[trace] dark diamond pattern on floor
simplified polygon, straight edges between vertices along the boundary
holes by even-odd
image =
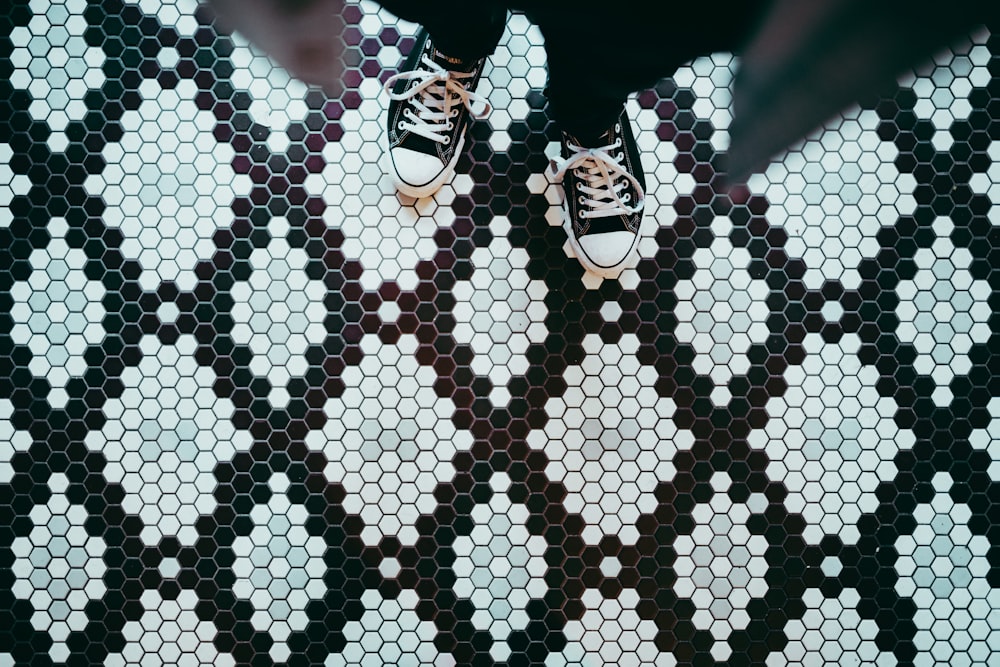
[[[220,34],[195,0],[10,0],[0,16],[0,666],[57,665],[622,665],[994,665],[1000,662],[1000,218],[1000,28],[984,28],[901,80],[896,94],[846,112],[738,188],[722,188],[734,58],[724,53],[700,59],[628,102],[649,185],[639,264],[614,282],[583,273],[560,225],[559,190],[543,173],[560,137],[544,108],[545,60],[540,34],[515,14],[480,87],[495,108],[488,121],[475,123],[455,178],[431,200],[397,196],[381,167],[385,80],[413,46],[416,26],[397,22],[371,2],[348,3],[346,86],[335,100],[294,81],[239,37]]]

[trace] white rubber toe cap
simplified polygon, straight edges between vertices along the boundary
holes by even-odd
[[[606,233],[588,235],[576,240],[581,250],[579,258],[582,264],[591,272],[607,277],[617,277],[627,265],[632,256],[638,239],[637,235],[627,231],[618,231]]]
[[[436,156],[429,155],[401,147],[389,149],[390,163],[391,167],[390,172],[399,190],[405,194],[416,197],[428,197],[438,190],[449,177],[449,165],[443,165],[440,159]]]

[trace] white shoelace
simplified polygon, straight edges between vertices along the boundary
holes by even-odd
[[[622,166],[624,152],[619,152],[613,156],[611,152],[622,147],[622,140],[619,136],[614,143],[596,148],[586,148],[567,142],[570,156],[563,159],[552,159],[549,165],[556,181],[561,181],[568,170],[575,170],[582,183],[578,183],[578,202],[589,210],[580,209],[580,218],[587,219],[635,214],[644,208],[644,191],[640,182]],[[630,183],[639,199],[630,207],[631,193],[621,193]]]
[[[485,118],[492,109],[487,99],[466,88],[464,81],[474,76],[474,72],[449,71],[424,54],[422,58],[422,68],[394,75],[385,82],[384,87],[391,100],[400,101],[409,100],[416,113],[409,106],[402,111],[407,120],[400,120],[397,126],[399,130],[412,132],[435,142],[447,145],[451,140],[450,131],[454,128],[453,120],[459,113],[458,105],[464,105],[474,118]],[[398,94],[391,91],[399,80],[417,80],[417,84]],[[477,113],[473,109],[473,104],[478,102],[485,104],[485,109]]]

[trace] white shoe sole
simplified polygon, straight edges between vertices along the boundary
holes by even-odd
[[[398,192],[407,196],[418,199],[432,196],[444,185],[455,176],[455,167],[464,149],[465,137],[459,139],[452,159],[434,179],[425,185],[415,186],[402,180],[395,169],[389,148],[386,146],[383,153],[384,167]]]
[[[567,234],[568,239],[576,257],[585,270],[606,279],[618,279],[626,268],[634,268],[638,262],[638,244],[641,237],[641,222],[640,226],[640,233],[636,235],[631,247],[622,260],[612,267],[602,267],[591,262],[577,241],[571,222],[567,204],[564,195],[561,205],[563,217],[563,227]]]

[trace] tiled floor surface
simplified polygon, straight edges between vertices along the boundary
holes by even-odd
[[[999,665],[1000,661],[1000,162],[1000,40],[984,29],[902,81],[896,96],[847,113],[739,189],[722,193],[715,171],[726,148],[733,58],[722,54],[697,61],[629,103],[650,187],[640,264],[614,282],[585,275],[566,244],[555,187],[543,173],[558,136],[544,109],[545,67],[540,35],[515,15],[481,87],[496,111],[474,127],[456,179],[431,200],[397,197],[380,164],[385,80],[411,46],[416,29],[366,3],[350,5],[353,69],[342,97],[330,100],[290,79],[239,38],[220,37],[192,0],[7,0],[0,19],[0,665],[591,665]]]

